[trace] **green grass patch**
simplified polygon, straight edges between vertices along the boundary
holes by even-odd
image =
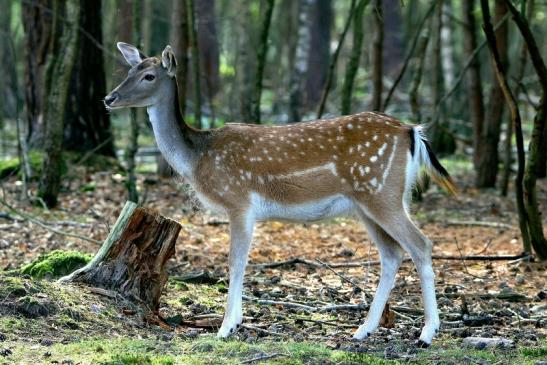
[[[38,279],[46,277],[51,278],[56,278],[64,276],[85,265],[91,260],[91,256],[80,252],[70,251],[55,250],[51,252],[40,256],[30,263],[22,267],[20,271],[23,274],[27,274]]]
[[[40,363],[47,360],[48,363],[67,363],[111,365],[115,364],[132,365],[172,365],[185,364],[192,365],[203,364],[212,365],[216,364],[223,365],[241,364],[243,362],[264,357],[264,359],[253,363],[286,365],[313,364],[360,364],[381,365],[398,364],[394,361],[384,360],[368,354],[352,353],[329,349],[321,344],[288,342],[267,340],[253,343],[248,343],[235,340],[218,340],[211,335],[196,339],[188,340],[176,337],[166,342],[160,338],[139,339],[105,338],[98,338],[65,344],[58,343],[48,348],[32,347],[30,349],[22,344],[13,347],[13,353],[9,360],[13,363]]]
[[[21,166],[20,160],[17,156],[16,158],[7,159],[0,162],[0,179],[17,174],[19,174]],[[43,154],[38,151],[30,151],[28,157],[31,170],[36,174],[40,171],[43,159]],[[64,174],[67,171],[66,164],[63,163],[63,167],[62,167]]]

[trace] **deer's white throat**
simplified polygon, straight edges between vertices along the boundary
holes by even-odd
[[[163,156],[169,164],[175,171],[186,179],[192,180],[195,156],[192,150],[185,140],[181,127],[178,123],[174,109],[175,103],[173,99],[175,95],[174,91],[170,91],[162,98],[162,102],[156,105],[147,108],[148,115],[153,128],[155,139],[159,149]]]

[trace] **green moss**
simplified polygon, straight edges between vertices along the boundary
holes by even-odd
[[[27,274],[35,278],[43,278],[45,277],[56,278],[64,276],[85,265],[91,260],[91,256],[80,252],[70,251],[55,250],[47,254],[42,255],[32,262],[21,268],[21,274]]]
[[[18,157],[16,158],[8,159],[0,162],[0,179],[9,176],[20,173],[21,164]],[[39,176],[42,164],[43,158],[43,153],[40,151],[30,151],[28,156],[29,160],[30,167],[34,174],[34,176]],[[64,175],[67,173],[68,169],[66,164],[64,160],[62,160],[61,170],[61,174]]]

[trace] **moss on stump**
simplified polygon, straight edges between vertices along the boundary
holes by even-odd
[[[74,251],[53,250],[52,252],[42,255],[32,262],[21,268],[21,273],[30,275],[34,278],[58,278],[66,275],[87,264],[91,260],[91,256],[86,254]]]

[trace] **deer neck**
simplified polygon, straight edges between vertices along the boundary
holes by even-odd
[[[163,156],[172,168],[186,179],[192,180],[193,172],[199,153],[197,149],[201,144],[199,143],[200,135],[200,131],[194,129],[186,124],[180,112],[178,101],[178,93],[176,81],[174,78],[173,82],[166,85],[160,101],[156,104],[147,108],[148,113],[158,147]]]

